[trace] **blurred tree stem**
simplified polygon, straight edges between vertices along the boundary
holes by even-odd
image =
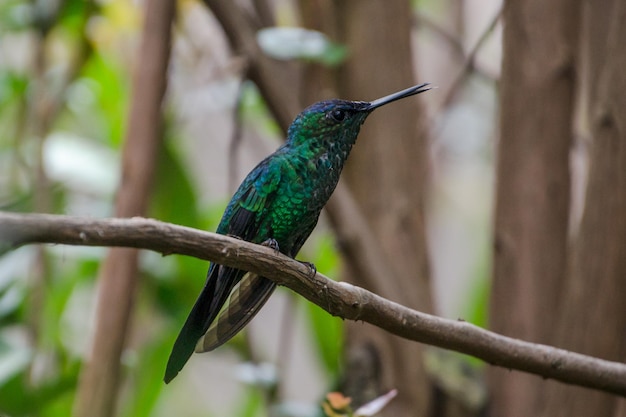
[[[37,31],[33,63],[33,76],[34,94],[24,105],[22,117],[18,117],[16,128],[16,149],[26,138],[26,133],[32,134],[36,142],[36,154],[34,171],[32,180],[34,193],[33,207],[35,212],[45,213],[54,212],[54,206],[52,184],[46,172],[44,148],[48,137],[58,116],[65,104],[67,88],[74,80],[89,55],[86,38],[82,37],[78,40],[76,57],[66,67],[61,77],[61,82],[57,83],[51,80],[50,72],[54,71],[54,65],[49,62],[50,49],[49,38],[50,31],[58,23],[61,1],[45,12],[40,11],[38,20],[36,21]],[[33,346],[41,346],[40,333],[44,322],[43,318],[46,294],[48,290],[50,276],[49,261],[45,248],[38,248],[32,270],[32,291],[29,315],[30,330]],[[37,375],[33,374],[31,365],[31,381],[36,382]],[[49,370],[44,369],[43,374]],[[41,4],[37,7],[43,8]]]
[[[44,163],[44,148],[53,116],[51,110],[51,95],[46,87],[46,73],[47,69],[46,48],[48,30],[40,27],[36,40],[33,63],[34,85],[34,96],[29,104],[30,108],[27,113],[35,116],[28,121],[35,140],[36,157],[32,183],[34,194],[33,208],[36,212],[49,213],[52,208],[52,198],[49,178],[46,173]],[[29,334],[33,346],[40,346],[40,334],[43,322],[43,314],[45,302],[45,296],[49,282],[49,263],[45,248],[41,247],[36,250],[34,262],[31,271],[31,285],[30,308],[28,312]],[[36,360],[31,363],[31,383],[37,378],[32,374]],[[52,19],[56,19],[56,13],[54,13]]]
[[[586,27],[581,43],[582,67],[582,84],[588,98],[583,110],[589,123],[589,172],[583,217],[570,250],[571,254],[568,264],[568,286],[561,290],[561,308],[549,343],[610,360],[624,361],[626,357],[626,115],[626,50],[623,43],[626,38],[626,4],[618,0],[605,0],[601,2],[584,2],[583,22]],[[626,401],[601,393],[590,392],[560,384],[550,383],[542,390],[543,400],[535,415],[555,417],[577,416],[599,416],[626,417]]]
[[[569,158],[572,141],[576,91],[579,2],[564,0],[549,2],[508,0],[503,7],[504,19],[500,135],[501,139],[498,145],[493,274],[490,311],[490,326],[494,331],[539,343],[549,343],[556,326],[557,311],[562,300],[562,289],[566,282],[567,246],[571,184]],[[491,368],[490,381],[493,414],[500,416],[535,416],[534,408],[543,388],[533,378]]]
[[[119,217],[127,217],[144,215],[149,204],[157,157],[162,140],[162,101],[166,87],[166,77],[170,51],[171,29],[176,3],[172,0],[150,0],[146,2],[144,25],[134,75],[129,121],[123,152],[122,180],[117,194],[115,214]],[[81,375],[74,411],[75,417],[108,417],[114,414],[117,395],[120,383],[120,360],[125,343],[137,285],[138,255],[136,249],[116,248],[110,250],[100,270],[95,332],[92,345],[92,350]]]
[[[430,282],[430,270],[427,253],[424,218],[424,202],[427,173],[426,140],[419,140],[418,135],[425,120],[420,100],[410,100],[368,120],[368,127],[362,132],[346,166],[344,176],[372,234],[371,240],[378,242],[380,253],[388,260],[385,274],[376,276],[381,296],[395,300],[403,305],[429,313],[434,311]],[[338,24],[338,40],[350,49],[350,57],[337,71],[337,88],[340,97],[367,99],[380,96],[415,83],[415,70],[413,66],[411,44],[412,13],[409,1],[382,2],[374,0],[351,0],[338,3],[336,9]],[[393,387],[403,387],[382,414],[390,416],[427,416],[430,412],[433,387],[425,370],[421,346],[388,335],[377,328],[347,323],[348,345],[346,349],[347,372],[346,393],[351,396],[359,396],[358,405],[374,399]],[[356,285],[370,287],[353,263],[347,263],[347,279]],[[370,368],[367,373],[376,379],[370,383],[378,392],[360,393],[358,388],[364,383],[359,376],[364,368]],[[362,358],[364,354],[375,359],[372,363]],[[380,369],[376,370],[376,362],[380,362]]]

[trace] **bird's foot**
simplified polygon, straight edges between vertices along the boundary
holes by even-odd
[[[297,261],[299,262],[305,266],[309,268],[309,278],[314,278],[317,272],[316,266],[313,263],[304,261]]]
[[[280,252],[280,250],[278,242],[273,238],[270,238],[261,243],[262,246],[264,246],[268,247],[272,249],[278,253]]]
[[[230,234],[226,234],[226,236],[240,240],[243,240],[242,237],[236,235]]]

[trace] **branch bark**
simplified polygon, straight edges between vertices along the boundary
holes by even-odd
[[[626,397],[626,364],[608,361],[544,345],[531,343],[503,336],[483,329],[461,320],[449,320],[412,310],[361,288],[342,282],[335,282],[318,273],[312,277],[308,267],[299,262],[259,245],[217,234],[142,218],[120,219],[91,219],[57,215],[35,214],[19,214],[0,212],[0,253],[26,244],[47,243],[92,246],[116,246],[148,249],[165,255],[176,254],[191,256],[258,273],[296,292],[336,316],[351,320],[367,322],[403,338],[471,355],[497,366],[518,370],[561,381]]]

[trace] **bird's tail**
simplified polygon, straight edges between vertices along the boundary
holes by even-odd
[[[196,345],[196,352],[207,352],[213,350],[225,343],[233,337],[253,319],[269,298],[273,292],[276,286],[274,282],[265,278],[251,273],[249,273],[242,278],[232,291],[229,299],[222,310]]]
[[[209,270],[207,282],[193,307],[175,342],[166,367],[164,380],[167,384],[176,376],[186,363],[194,351],[199,339],[203,336],[222,308],[234,286],[246,272],[216,264],[212,264]]]
[[[167,384],[180,372],[194,351],[201,352],[211,351],[225,343],[238,333],[256,314],[263,306],[273,292],[276,286],[272,281],[254,274],[216,264],[210,270],[207,282],[192,309],[175,342],[166,367],[164,380]]]

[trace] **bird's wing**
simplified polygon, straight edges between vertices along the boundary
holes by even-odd
[[[252,273],[247,273],[232,290],[228,301],[223,307],[216,320],[214,320],[205,334],[201,337],[196,346],[196,352],[207,352],[213,350],[232,338],[244,327],[250,322],[267,301],[273,292],[276,286],[274,282],[270,280]]]
[[[254,274],[222,266],[224,273],[232,271],[237,273],[236,279],[223,286],[229,292],[221,293],[215,297],[219,302],[217,318],[211,317],[208,327],[196,345],[195,352],[203,352],[210,351],[224,344],[236,334],[258,313],[274,290],[276,286],[272,281]],[[244,240],[255,241],[259,244],[272,236],[259,236],[259,228],[263,213],[272,203],[279,179],[277,170],[273,175],[266,173],[258,177],[254,182],[254,186],[245,189],[237,199],[239,203],[232,213],[226,232],[231,235],[242,237]]]
[[[244,306],[239,302],[231,308],[223,308],[227,301],[232,290],[247,273],[244,271],[212,263],[209,269],[207,280],[203,289],[192,309],[175,342],[166,368],[165,383],[169,382],[177,375],[194,351],[199,340],[207,331],[218,315],[227,315],[234,314],[237,331],[245,325],[263,305],[275,287],[253,281],[251,286],[244,286],[243,299],[248,303]],[[243,182],[229,204],[218,228],[218,233],[233,235],[248,241],[260,243],[269,237],[257,236],[265,211],[274,199],[280,178],[280,170],[270,170],[267,160],[258,165]],[[223,330],[218,333],[229,337],[215,339],[211,344],[213,349],[224,343],[237,332]],[[217,320],[221,327],[230,320],[227,316]],[[245,306],[247,313],[242,310]]]

